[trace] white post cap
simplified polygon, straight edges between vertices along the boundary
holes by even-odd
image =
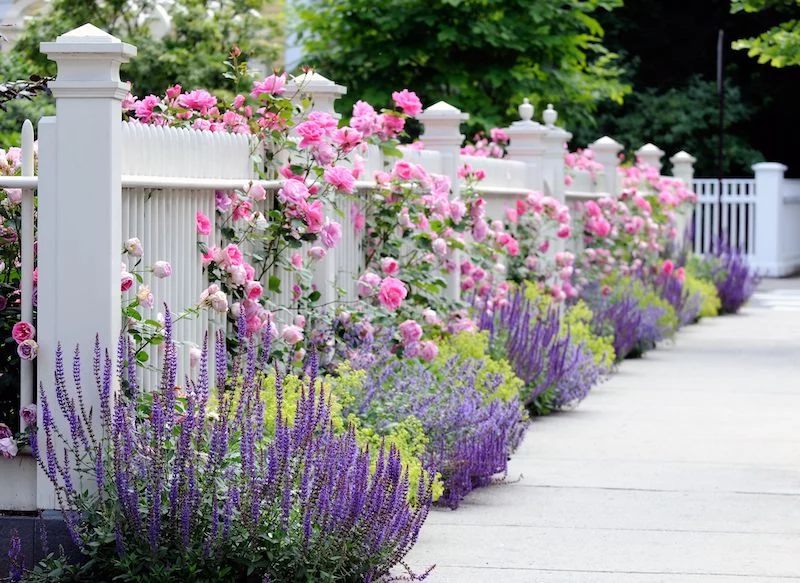
[[[678,164],[693,164],[697,161],[696,158],[691,155],[685,151],[682,150],[671,157],[670,161],[673,165]]]
[[[590,147],[593,151],[606,153],[609,152],[616,155],[624,149],[624,145],[620,143],[608,136],[603,136],[591,144]]]

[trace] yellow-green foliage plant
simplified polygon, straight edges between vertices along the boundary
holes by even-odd
[[[701,305],[698,317],[701,318],[714,317],[718,316],[721,308],[721,301],[716,287],[714,283],[698,277],[687,271],[685,281],[685,285],[688,290],[690,295],[699,294],[701,298]]]
[[[500,374],[504,380],[495,390],[486,394],[487,400],[498,399],[508,402],[517,397],[524,385],[523,381],[516,376],[510,364],[506,359],[493,357],[489,351],[489,336],[487,331],[475,332],[463,331],[442,340],[438,343],[439,353],[433,364],[433,370],[444,370],[444,364],[452,358],[457,357],[461,363],[468,359],[482,360],[484,364],[477,376],[480,386],[489,388],[492,384],[489,378]]]
[[[579,301],[565,308],[562,313],[560,329],[560,335],[564,338],[568,333],[576,344],[584,344],[590,350],[597,365],[607,370],[611,368],[615,360],[615,354],[613,346],[613,335],[602,336],[595,333],[592,328],[593,313],[587,304],[583,300]],[[544,314],[553,304],[552,296],[546,293],[536,284],[530,282],[526,285],[525,292],[526,299],[535,303]]]

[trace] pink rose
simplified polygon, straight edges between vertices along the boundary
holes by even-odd
[[[37,425],[37,409],[36,404],[29,404],[21,408],[20,412],[20,416],[23,423],[26,427],[32,427]]]
[[[348,193],[352,193],[355,185],[355,180],[350,170],[343,167],[330,167],[325,170],[324,175],[325,181],[337,188],[340,191]]]
[[[263,293],[263,287],[259,282],[255,281],[248,281],[245,286],[245,291],[247,298],[251,300],[255,300],[259,298]]]
[[[314,246],[309,249],[307,253],[311,259],[315,260],[319,260],[323,259],[326,255],[327,251],[324,247],[318,246]]]
[[[361,142],[363,138],[363,134],[359,131],[349,126],[346,126],[337,130],[333,133],[332,140],[341,148],[344,153],[348,153],[357,147]]]
[[[436,312],[436,311],[430,308],[426,308],[422,313],[423,319],[428,325],[437,325],[440,321]]]
[[[318,232],[322,229],[324,219],[322,203],[321,201],[317,200],[305,206],[304,213],[309,232],[314,233]]]
[[[192,369],[196,368],[199,366],[202,356],[202,351],[197,347],[193,347],[189,349],[190,366]]]
[[[399,331],[402,337],[402,341],[405,346],[415,342],[419,341],[423,332],[421,326],[413,320],[410,319],[403,322],[399,326]]]
[[[438,348],[436,344],[432,341],[426,341],[421,344],[421,357],[425,360],[429,362],[435,359],[438,354]]]
[[[369,296],[381,282],[381,278],[376,274],[371,272],[367,272],[360,277],[357,281],[357,288],[359,296]]]
[[[164,279],[168,277],[172,274],[172,269],[170,263],[166,261],[161,260],[155,262],[152,267],[154,276],[160,279]]]
[[[446,254],[448,249],[446,241],[442,238],[438,238],[432,242],[432,246],[433,250],[437,255],[442,256]]]
[[[310,194],[307,186],[300,180],[289,179],[285,182],[278,192],[278,198],[283,204],[288,202],[296,205],[300,205],[306,201]]]
[[[561,225],[560,225],[556,233],[558,237],[563,239],[569,237],[571,233],[571,228],[567,225],[563,224]]]
[[[211,233],[212,227],[213,226],[210,219],[206,215],[199,211],[197,211],[196,216],[196,227],[197,231],[200,235],[207,236]]]
[[[12,329],[12,337],[18,344],[35,337],[36,331],[33,325],[24,321],[20,321],[15,324]]]
[[[299,327],[295,325],[286,325],[283,329],[281,335],[282,339],[289,345],[294,345],[302,341],[304,337],[303,330]]]
[[[405,284],[401,281],[391,276],[385,278],[382,282],[379,289],[378,298],[381,304],[386,308],[390,310],[396,310],[402,303],[408,294]]]
[[[409,180],[413,178],[414,172],[414,165],[406,160],[400,160],[396,162],[394,167],[392,171],[392,175],[402,180]]]
[[[318,124],[312,121],[308,121],[298,124],[295,128],[295,132],[302,138],[299,147],[304,148],[317,144],[322,140],[325,135],[324,129]]]
[[[260,82],[254,82],[251,96],[256,99],[263,94],[275,95],[275,96],[283,94],[285,92],[286,74],[284,73],[279,76],[273,74],[265,78]]]
[[[212,107],[216,104],[217,99],[205,90],[200,89],[181,95],[178,100],[179,105],[186,108],[201,111],[205,111]]]
[[[326,248],[331,249],[337,245],[341,238],[341,227],[338,222],[327,219],[320,233],[320,237],[323,244]]]
[[[302,315],[299,314],[295,316],[293,323],[297,326],[301,328],[305,328],[306,320],[306,318]]]
[[[670,260],[665,260],[662,265],[662,272],[667,276],[671,275],[675,268],[674,263]]]
[[[381,270],[388,275],[395,275],[399,270],[399,264],[397,260],[391,257],[383,257],[380,261]]]
[[[121,275],[121,291],[125,292],[129,290],[133,287],[134,283],[134,276],[130,273],[124,270]]]
[[[392,98],[396,106],[402,110],[406,114],[410,116],[415,116],[422,111],[422,106],[421,102],[415,93],[411,92],[404,88],[401,92],[392,92]]]
[[[243,255],[241,251],[236,244],[230,244],[223,249],[224,254],[223,257],[225,263],[232,265],[238,265],[242,264],[243,260]]]
[[[266,189],[258,182],[252,182],[247,192],[247,193],[253,200],[257,201],[261,201],[265,200],[266,196]]]
[[[300,269],[303,265],[303,261],[302,257],[300,253],[294,252],[291,256],[290,261],[291,265],[295,268]]]

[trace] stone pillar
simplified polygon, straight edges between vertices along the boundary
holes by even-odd
[[[778,277],[784,275],[785,268],[782,263],[781,234],[781,213],[783,205],[783,189],[784,177],[787,167],[779,163],[765,162],[752,165],[755,176],[756,211],[755,216],[755,268],[763,275],[771,277]]]
[[[624,151],[624,146],[608,136],[603,136],[590,145],[590,149],[594,152],[594,157],[597,162],[603,165],[604,169],[604,189],[611,197],[619,197],[619,191],[618,168],[620,163],[619,156],[620,152]]]
[[[696,158],[684,151],[680,151],[669,159],[672,164],[672,173],[673,177],[680,179],[688,189],[693,190],[694,168],[694,163],[696,162]]]
[[[528,186],[533,190],[541,191],[543,187],[542,171],[545,149],[544,137],[548,131],[545,127],[533,120],[534,108],[526,97],[518,110],[521,119],[512,123],[506,130],[510,140],[508,148],[509,159],[524,162],[528,165]]]
[[[554,125],[559,116],[552,104],[548,104],[547,108],[543,114],[543,118],[547,132],[544,136],[545,150],[543,170],[543,180],[546,186],[549,185],[549,194],[560,202],[565,204],[566,196],[564,162],[565,146],[572,137],[571,133]]]
[[[40,348],[38,376],[51,407],[57,407],[53,384],[56,346],[60,342],[64,349],[66,367],[70,366],[74,346],[80,345],[85,405],[93,410],[93,422],[99,424],[100,401],[92,379],[92,347],[97,334],[102,345],[114,353],[120,332],[121,318],[120,290],[121,256],[121,102],[127,93],[127,86],[119,79],[119,67],[137,53],[135,48],[89,24],[58,36],[57,41],[41,43],[41,49],[58,67],[56,80],[49,85],[56,100],[56,117],[43,118],[39,125],[40,152],[39,163],[39,258],[38,333]],[[57,508],[53,490],[45,476],[40,471],[37,482],[37,504],[40,509]],[[69,435],[65,420],[56,414],[55,419],[64,434]]]
[[[660,172],[662,168],[661,158],[665,155],[664,151],[651,143],[647,143],[640,148],[635,153],[638,159],[642,162],[650,166],[655,167]]]

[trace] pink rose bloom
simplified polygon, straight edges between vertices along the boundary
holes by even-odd
[[[286,325],[283,329],[281,335],[282,339],[289,345],[294,345],[302,341],[304,337],[303,330],[299,327],[295,325]]]
[[[234,99],[232,103],[233,108],[238,109],[242,108],[242,107],[245,103],[246,97],[240,94],[234,98]]]
[[[423,332],[421,326],[413,320],[409,319],[401,323],[398,328],[401,335],[403,344],[408,345],[417,342],[421,337]]]
[[[206,236],[210,235],[212,228],[212,224],[210,219],[206,215],[199,211],[197,211],[196,216],[196,226],[197,232],[201,235]]]
[[[388,139],[394,138],[397,134],[403,130],[405,126],[405,120],[404,118],[389,114],[379,114],[378,119],[379,133],[383,138]]]
[[[509,222],[515,225],[518,221],[518,214],[516,209],[512,208],[507,208],[505,212],[506,217]]]
[[[29,404],[21,408],[20,412],[20,416],[23,423],[26,427],[32,427],[37,425],[37,409],[36,404]]]
[[[152,123],[154,116],[154,109],[159,103],[159,98],[154,95],[149,95],[143,99],[136,102],[134,106],[134,111],[137,119],[144,123]]]
[[[232,201],[228,194],[222,191],[215,191],[215,205],[217,210],[221,212],[227,211],[232,205]]]
[[[141,242],[138,238],[132,238],[127,240],[124,244],[124,248],[127,253],[134,257],[143,257],[143,248]]]
[[[510,138],[507,133],[503,130],[499,128],[492,128],[490,131],[490,137],[492,141],[497,142],[508,142]]]
[[[681,267],[680,267],[675,270],[675,275],[676,279],[682,283],[685,281],[685,268]]]
[[[303,260],[301,254],[296,252],[291,255],[290,262],[293,267],[298,268],[302,268],[303,264]]]
[[[194,369],[198,367],[200,363],[202,356],[202,352],[197,346],[190,348],[189,353],[190,363],[190,367]]]
[[[562,224],[558,229],[556,233],[556,235],[560,238],[564,239],[569,237],[571,233],[571,229],[568,225]]]
[[[336,158],[337,154],[336,150],[329,144],[325,142],[321,142],[314,145],[309,149],[315,161],[322,166],[327,166],[333,163]]]
[[[296,205],[300,205],[306,201],[310,194],[307,186],[300,180],[296,180],[290,179],[285,182],[278,192],[278,198],[283,204],[288,202]]]
[[[248,281],[245,286],[245,293],[247,298],[251,300],[255,300],[259,298],[263,293],[263,288],[259,281]]]
[[[337,130],[333,134],[332,139],[341,149],[344,153],[348,153],[357,147],[361,142],[363,138],[363,134],[359,131],[349,126],[346,126]]]
[[[325,130],[326,135],[330,135],[337,129],[338,123],[337,119],[328,113],[319,111],[313,111],[308,114],[308,120],[315,123]]]
[[[422,106],[421,102],[415,93],[411,92],[404,88],[401,92],[392,92],[392,98],[396,106],[402,110],[406,114],[410,116],[415,116],[422,112]]]
[[[369,296],[381,282],[381,278],[376,274],[371,272],[367,272],[360,277],[357,281],[358,294],[361,296]]]
[[[390,275],[395,275],[399,270],[399,265],[398,261],[394,258],[390,257],[383,257],[380,262],[381,269],[385,274]]]
[[[674,263],[670,260],[665,260],[662,265],[662,272],[667,276],[671,275],[675,268]]]
[[[124,270],[121,275],[121,291],[125,292],[129,290],[133,287],[134,283],[134,276],[130,273]]]
[[[342,167],[330,167],[325,170],[324,175],[325,181],[334,186],[340,191],[348,193],[352,193],[355,185],[355,179],[349,169]]]
[[[311,259],[315,260],[319,260],[323,259],[326,255],[327,251],[324,247],[318,246],[314,246],[309,249],[307,253]]]
[[[446,254],[448,249],[446,241],[442,238],[438,238],[432,242],[432,246],[433,250],[437,255],[442,256]]]
[[[265,188],[261,184],[257,182],[252,182],[247,192],[247,193],[253,200],[257,201],[261,201],[265,200],[267,192]]]
[[[569,187],[572,186],[573,182],[573,178],[571,175],[567,174],[564,176],[564,180],[565,186]]]
[[[320,237],[323,244],[326,248],[331,249],[337,245],[341,238],[341,227],[338,222],[327,219],[320,233]]]
[[[224,248],[225,260],[226,262],[232,265],[238,265],[242,264],[243,260],[243,255],[241,251],[236,244],[230,244]]]
[[[197,110],[203,112],[216,105],[217,99],[205,90],[200,89],[181,95],[178,99],[178,103],[183,107],[190,109]]]
[[[295,128],[295,132],[302,138],[299,147],[304,148],[317,144],[322,140],[325,135],[324,129],[318,124],[312,121],[308,121],[298,124]]]
[[[538,258],[534,256],[530,255],[532,256],[527,256],[524,261],[525,266],[530,270],[534,270],[536,267],[538,263]]]
[[[19,357],[23,360],[31,360],[35,359],[38,353],[38,345],[35,340],[31,339],[27,339],[19,344],[17,348],[17,352]]]
[[[141,305],[149,309],[153,307],[154,303],[154,297],[150,290],[148,286],[144,285],[140,285],[137,294],[137,298]]]
[[[602,238],[607,236],[611,231],[611,225],[608,221],[603,218],[600,218],[592,222],[592,229],[595,235]]]
[[[306,320],[306,318],[302,315],[299,314],[295,316],[293,323],[297,326],[301,328],[305,328]]]
[[[436,311],[430,308],[425,308],[422,313],[423,320],[426,324],[431,325],[437,325],[440,321],[436,312]]]
[[[9,188],[5,190],[9,201],[14,204],[19,204],[22,200],[22,189],[17,189]]]
[[[279,76],[273,74],[263,79],[262,81],[254,83],[251,93],[252,97],[257,99],[261,94],[267,94],[277,96],[282,94],[285,92],[286,74],[284,73]]]
[[[435,359],[438,354],[438,348],[436,344],[432,341],[426,341],[421,344],[420,356],[425,360],[429,362]]]
[[[324,218],[322,205],[321,201],[317,200],[306,206],[304,210],[305,218],[309,233],[316,233],[320,231],[324,224]]]
[[[18,447],[15,441],[12,437],[5,437],[0,439],[0,454],[3,458],[8,459],[13,459],[18,453]]]
[[[487,223],[482,219],[475,221],[472,230],[472,235],[476,242],[480,242],[485,239],[489,231],[489,227]]]
[[[26,340],[34,338],[36,334],[36,331],[33,325],[25,321],[20,321],[15,324],[12,329],[12,338],[18,343],[24,342]]]
[[[232,215],[232,220],[236,221],[241,220],[249,220],[252,215],[252,205],[250,201],[244,200],[239,200],[234,208]]]
[[[156,261],[153,265],[153,273],[156,278],[163,279],[169,277],[172,273],[172,269],[170,263],[166,261],[160,260],[162,261]]]

